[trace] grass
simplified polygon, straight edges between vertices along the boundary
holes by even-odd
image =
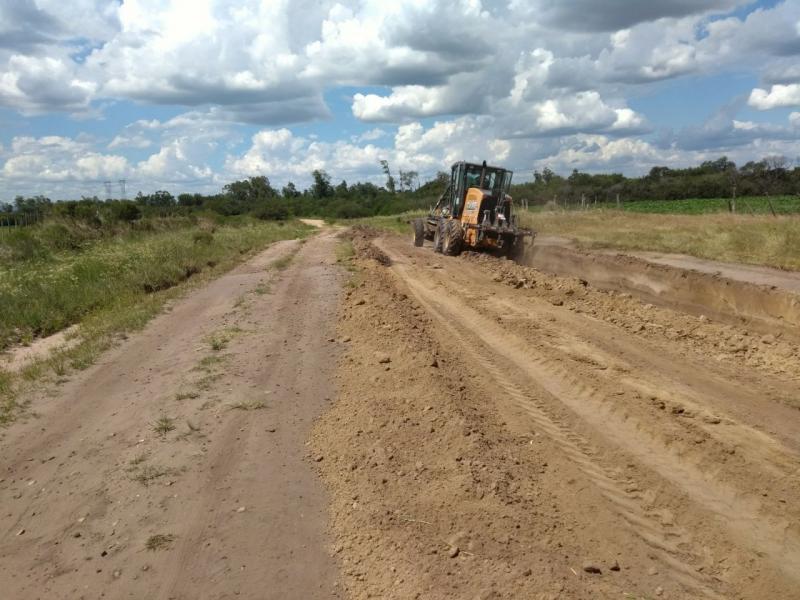
[[[668,201],[646,200],[629,201],[622,204],[623,210],[633,212],[668,214],[696,214],[729,213],[729,200],[724,198],[714,199],[694,199],[670,200]],[[736,209],[738,214],[746,215],[751,214],[771,214],[770,203],[777,214],[795,214],[800,213],[800,196],[773,196],[768,198],[763,196],[744,196],[736,199]]]
[[[428,211],[410,211],[396,215],[371,217],[360,219],[342,220],[338,221],[339,224],[351,226],[354,225],[366,225],[406,235],[411,235],[411,227],[409,223],[412,219],[425,216]]]
[[[144,465],[139,468],[135,466],[131,468],[135,473],[132,477],[132,479],[146,487],[148,486],[156,480],[174,472],[170,469],[162,467],[150,465]]]
[[[270,264],[270,268],[279,271],[285,270],[290,265],[294,258],[294,253],[289,253],[275,260]]]
[[[240,401],[232,404],[231,409],[243,410],[245,411],[258,410],[266,408],[267,406],[265,402],[261,400],[251,399],[253,400]]]
[[[219,226],[212,235],[198,227],[143,233],[134,233],[114,238],[104,238],[77,250],[65,250],[29,259],[3,262],[0,268],[0,305],[4,308],[0,315],[0,350],[23,341],[52,334],[97,313],[119,306],[125,307],[159,291],[171,288],[197,274],[233,260],[251,251],[281,239],[301,237],[312,229],[299,223],[285,225],[253,221],[235,225]],[[196,235],[201,232],[211,237],[198,243]]]
[[[344,266],[347,270],[352,272],[355,268],[353,264],[353,259],[355,255],[355,250],[352,241],[345,239],[341,239],[335,248],[336,262]]]
[[[558,235],[574,239],[580,247],[679,253],[713,260],[769,266],[783,269],[800,270],[800,217],[755,215],[709,214],[684,215],[646,214],[612,210],[590,210],[586,211],[559,211],[528,213],[520,213],[521,224],[532,227],[540,234]]]
[[[213,351],[218,352],[224,349],[229,341],[225,338],[220,336],[215,335],[210,338],[209,343]]]
[[[621,203],[620,208],[627,212],[667,214],[703,214],[730,213],[730,198],[690,198],[675,200],[629,200]],[[800,195],[786,196],[741,196],[736,199],[736,213],[742,215],[765,214],[772,214],[772,209],[778,215],[800,214]],[[589,202],[587,210],[608,210],[617,208],[615,202],[603,202],[596,204]],[[552,205],[533,206],[529,209],[534,212],[552,210]],[[568,210],[580,210],[579,204],[573,201],[569,206]]]
[[[130,462],[131,466],[134,467],[139,465],[143,463],[147,460],[149,456],[147,452],[142,452],[135,456]]]
[[[174,420],[166,415],[162,415],[153,425],[153,430],[158,434],[164,437],[170,432],[176,428]]]
[[[87,238],[76,247],[36,252],[20,258],[0,244],[0,256],[13,258],[0,262],[0,350],[54,332],[79,322],[79,337],[74,346],[42,360],[50,369],[33,368],[24,374],[0,371],[0,425],[12,422],[21,408],[21,397],[27,387],[50,372],[62,379],[69,371],[85,369],[122,334],[140,329],[163,308],[165,303],[180,296],[191,286],[207,281],[274,241],[302,237],[314,231],[313,227],[298,223],[279,224],[253,220],[244,220],[226,225],[218,225],[212,236],[203,235],[200,242],[195,242],[195,234],[203,230],[201,225],[183,226],[175,230],[133,231],[114,237]],[[33,233],[37,227],[26,228]]]
[[[156,534],[148,538],[145,544],[146,549],[150,551],[155,551],[169,548],[175,539],[175,536],[171,534]]]

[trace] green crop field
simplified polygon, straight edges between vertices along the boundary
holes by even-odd
[[[692,198],[676,200],[633,200],[625,201],[620,204],[621,210],[629,212],[665,214],[703,214],[726,213],[730,212],[730,200],[725,198]],[[736,199],[736,214],[746,215],[751,214],[772,214],[773,209],[776,215],[800,214],[800,195],[786,195],[766,197],[760,196],[744,196]],[[609,210],[617,208],[615,203],[604,202],[595,204],[588,203],[585,210]],[[547,206],[530,207],[532,212],[545,211],[560,207]],[[581,210],[579,203],[575,202],[569,202],[566,210]]]

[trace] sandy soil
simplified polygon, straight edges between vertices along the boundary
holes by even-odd
[[[0,488],[3,509],[0,548],[0,597],[17,599],[44,598],[337,598],[337,568],[326,543],[326,496],[310,465],[306,443],[312,419],[323,410],[331,395],[336,346],[327,341],[335,319],[341,269],[335,266],[333,235],[323,233],[302,244],[296,241],[281,242],[185,299],[71,381],[32,400],[35,415],[4,430],[0,444]],[[296,251],[295,259],[284,272],[271,267],[273,261]]]
[[[441,257],[394,236],[376,240],[356,239],[362,273],[343,304],[339,334],[351,348],[339,363],[338,400],[314,428],[314,447],[327,455],[318,466],[332,496],[331,517],[346,588],[352,598],[795,598],[800,584],[800,400],[800,352],[795,344],[639,301],[628,294],[595,290],[579,279],[561,278],[486,256]]]
[[[47,337],[37,339],[27,346],[18,346],[10,349],[0,354],[0,368],[8,372],[18,372],[36,361],[46,358],[55,351],[62,349],[68,349],[78,341],[78,326],[73,326]]]

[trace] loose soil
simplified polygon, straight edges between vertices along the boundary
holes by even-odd
[[[314,430],[314,450],[326,455],[319,468],[332,496],[331,518],[345,586],[351,598],[794,598],[800,583],[800,441],[799,352],[795,343],[642,301],[626,293],[598,290],[581,279],[558,277],[481,254],[443,257],[392,235],[374,240],[362,232],[355,239],[360,272],[342,307],[338,334],[350,347],[339,366],[338,399]]]

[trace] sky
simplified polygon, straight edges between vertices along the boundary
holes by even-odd
[[[516,181],[530,179],[534,170],[645,173],[653,166],[687,166],[725,155],[740,164],[774,155],[800,159],[800,0],[559,0],[239,0],[0,0],[0,201],[41,194],[56,199],[106,195],[105,182],[112,181],[112,196],[121,197],[120,179],[126,181],[127,196],[155,191],[217,193],[227,182],[263,174],[278,188],[289,181],[305,188],[314,169],[325,169],[334,180],[382,182],[381,159],[394,170],[415,170],[423,181],[458,160],[485,161],[514,169]]]

